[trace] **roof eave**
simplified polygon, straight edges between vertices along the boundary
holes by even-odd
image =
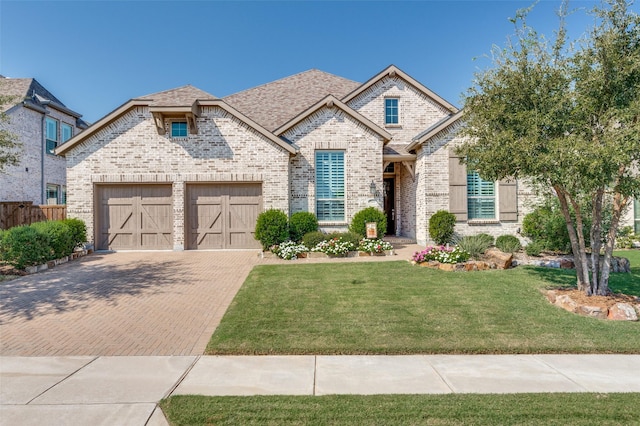
[[[324,98],[306,110],[302,112],[285,124],[274,130],[273,134],[281,135],[301,122],[309,116],[324,107],[331,108],[335,106],[357,121],[359,121],[384,139],[385,143],[392,139],[392,135],[385,130],[332,95],[329,95]]]
[[[412,77],[407,74],[394,65],[390,65],[382,71],[371,78],[354,91],[349,94],[342,99],[343,102],[347,103],[362,93],[381,79],[388,76],[393,78],[393,77],[398,76],[417,88],[441,106],[453,113],[457,113],[459,109]]]

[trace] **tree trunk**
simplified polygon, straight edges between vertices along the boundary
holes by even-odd
[[[597,290],[600,277],[600,252],[602,244],[601,242],[602,224],[602,212],[604,192],[604,188],[599,188],[594,196],[592,212],[592,223],[590,233],[592,273],[591,287],[589,293],[592,294],[597,294]]]
[[[625,197],[619,192],[615,192],[613,199],[613,207],[611,225],[608,231],[605,248],[604,258],[600,278],[594,294],[601,295],[607,295],[610,291],[608,285],[612,253],[615,246],[615,239],[617,230],[622,213],[629,200],[629,197]]]
[[[565,190],[559,185],[553,185],[553,187],[559,200],[561,210],[564,215],[574,257],[574,261],[576,269],[577,281],[577,286],[580,291],[587,291],[590,287],[590,281],[585,248],[580,246],[576,233],[575,227],[571,216],[567,198],[568,196]]]

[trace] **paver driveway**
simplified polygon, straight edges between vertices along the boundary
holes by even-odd
[[[71,355],[197,355],[202,354],[211,335],[250,270],[258,261],[257,252],[137,252],[95,253],[84,258],[58,266],[50,270],[0,284],[0,355],[34,356]]]

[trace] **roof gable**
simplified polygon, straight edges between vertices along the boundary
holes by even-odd
[[[462,118],[464,114],[464,108],[455,113],[444,118],[437,122],[427,129],[415,137],[413,140],[406,148],[407,151],[411,151],[415,149],[420,145],[428,141],[439,133],[448,129]]]
[[[413,86],[436,103],[446,109],[454,113],[458,111],[458,108],[453,105],[404,72],[394,65],[391,65],[374,76],[366,82],[342,98],[342,102],[347,103],[352,100],[382,79],[388,76],[393,78],[397,76]]]
[[[321,109],[326,107],[329,108],[335,107],[341,110],[354,119],[361,123],[380,136],[387,142],[392,138],[392,135],[364,116],[351,108],[332,95],[329,95],[324,98],[301,113],[288,122],[273,131],[277,135],[281,135],[301,122],[309,116]]]
[[[195,87],[191,85],[186,85],[177,88],[163,91],[143,96],[135,99],[144,100],[148,100],[150,106],[189,106],[193,104],[194,100],[199,99],[219,99],[211,94]]]
[[[284,125],[310,106],[329,95],[334,95],[337,99],[341,98],[358,87],[360,83],[318,70],[313,69],[234,94],[223,98],[225,102],[247,115],[268,130],[273,130]]]

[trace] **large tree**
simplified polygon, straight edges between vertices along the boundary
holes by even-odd
[[[466,126],[463,131],[470,139],[457,151],[484,179],[525,178],[538,187],[550,188],[558,199],[565,218],[575,260],[578,287],[590,295],[607,295],[611,258],[620,217],[632,196],[640,195],[640,179],[637,174],[640,156],[640,18],[630,9],[631,3],[624,0],[606,0],[592,11],[595,24],[580,40],[568,43],[564,24],[569,4],[562,1],[559,11],[559,29],[552,38],[545,38],[526,24],[528,9],[519,11],[513,21],[516,31],[505,48],[494,48],[492,67],[476,74],[474,85],[468,90],[465,100]],[[603,211],[611,211],[611,224],[602,243]],[[591,225],[590,234],[591,254],[587,250],[589,243],[584,237],[587,216]],[[591,273],[588,266],[589,255],[593,265]],[[601,251],[605,253],[600,267]]]
[[[9,105],[15,101],[15,97],[4,95],[2,89],[2,83],[0,80],[0,174],[4,171],[5,167],[11,165],[17,165],[19,161],[19,149],[21,145],[16,135],[12,133],[6,128],[9,120],[8,116],[4,112],[6,105]]]

